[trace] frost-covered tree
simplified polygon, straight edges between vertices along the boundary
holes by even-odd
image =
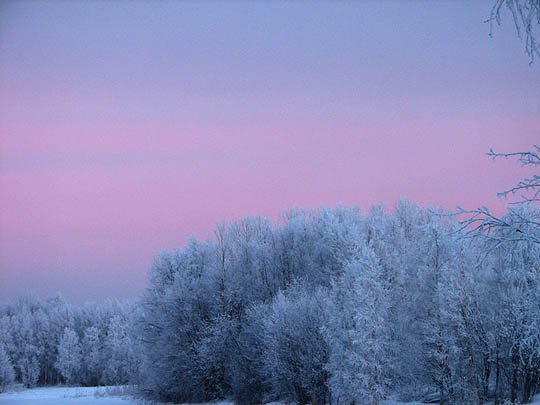
[[[212,318],[212,303],[219,289],[207,289],[207,284],[212,285],[213,281],[207,276],[213,256],[204,245],[193,243],[183,252],[177,252],[170,255],[164,254],[156,261],[151,273],[150,285],[142,305],[142,314],[138,322],[139,328],[139,339],[142,349],[140,384],[143,391],[149,396],[160,400],[193,402],[207,399],[206,391],[216,389],[204,383],[204,365],[199,362],[198,354],[200,342],[203,338],[209,322]]]
[[[328,309],[328,325],[325,330],[325,334],[330,353],[327,369],[330,374],[330,387],[332,403],[339,404],[345,403],[354,404],[376,404],[386,397],[388,382],[388,362],[389,358],[387,322],[388,300],[384,284],[382,266],[371,248],[364,246],[357,256],[345,269],[344,273],[334,284],[330,295]]]
[[[40,366],[36,356],[32,356],[28,357],[25,357],[20,360],[18,364],[21,382],[28,388],[31,388],[36,386],[39,379],[40,370]]]
[[[534,59],[540,55],[540,0],[496,0],[492,8],[488,21],[490,25],[490,35],[492,35],[492,29],[494,24],[500,25],[502,20],[501,14],[504,8],[509,11],[516,29],[517,34],[524,42],[525,50],[532,64]]]
[[[103,367],[101,382],[105,384],[127,384],[129,380],[134,362],[133,357],[131,336],[129,334],[129,326],[128,321],[119,315],[115,315],[110,321],[107,331],[107,335],[104,341],[102,357]],[[94,352],[94,358],[98,354]]]
[[[59,362],[61,343],[66,328],[70,329],[78,336],[82,336],[80,371],[70,376],[70,384],[97,385],[108,363],[102,359],[105,357],[103,340],[107,333],[112,318],[117,317],[121,320],[119,329],[128,329],[130,315],[133,311],[133,306],[117,302],[108,302],[101,304],[88,304],[81,307],[74,307],[61,297],[57,296],[44,300],[26,297],[19,299],[15,303],[0,307],[0,345],[3,345],[15,368],[15,380],[28,386],[64,383],[66,379],[59,368]],[[114,358],[120,364],[130,364],[134,367],[132,351],[116,351]],[[119,380],[109,379],[110,384],[126,383],[125,372],[119,372]],[[125,354],[129,358],[123,359],[121,352]],[[131,330],[125,334],[132,335]]]
[[[0,393],[4,391],[8,385],[14,382],[15,376],[14,368],[10,358],[2,344],[0,342]]]
[[[82,341],[81,340],[83,376],[82,382],[87,385],[96,385],[100,382],[103,371],[102,360],[103,362],[103,346],[100,337],[100,331],[96,326],[92,326],[85,329]]]
[[[539,381],[538,371],[540,366],[539,350],[540,352],[540,245],[528,239],[509,243],[495,243],[493,262],[493,276],[496,282],[492,290],[494,297],[497,301],[498,311],[494,314],[496,322],[495,327],[497,342],[497,362],[504,372],[498,372],[497,387],[497,396],[515,401],[527,402],[536,391]],[[531,215],[538,216],[539,212],[532,213],[530,208],[521,212],[524,217]],[[499,229],[498,232],[510,234],[514,232],[513,227]],[[507,234],[500,237],[506,238]]]
[[[41,356],[41,349],[36,338],[36,329],[33,320],[32,311],[36,309],[36,301],[21,301],[21,311],[17,316],[12,319],[11,326],[14,327],[12,337],[15,349],[14,357],[21,383],[28,387],[34,387],[38,383],[41,370],[40,365],[38,360]]]
[[[77,380],[79,372],[81,368],[82,358],[81,348],[79,338],[75,331],[66,327],[60,341],[58,349],[58,358],[56,364],[56,366],[65,379],[67,383],[73,383]]]
[[[328,381],[328,373],[325,367],[328,360],[328,346],[322,334],[322,329],[326,322],[326,314],[324,308],[323,294],[319,291],[307,291],[300,286],[296,286],[285,294],[279,293],[272,302],[262,326],[262,331],[264,343],[263,366],[264,374],[271,390],[270,397],[274,399],[283,399],[300,403],[323,404],[327,403],[329,398]]]

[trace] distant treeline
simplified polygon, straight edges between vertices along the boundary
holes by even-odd
[[[32,298],[21,298],[15,304],[0,307],[0,392],[9,383],[15,381],[30,387],[38,385],[53,385],[63,383],[88,386],[122,384],[128,383],[137,367],[132,341],[133,335],[131,329],[134,304],[111,302],[103,304],[90,304],[80,307],[74,307],[59,296],[42,301]]]
[[[144,298],[138,304],[94,306],[75,309],[58,299],[42,303],[21,301],[0,311],[0,365],[7,357],[17,380],[28,384],[65,382],[85,384],[134,382],[145,397],[162,401],[197,402],[227,398],[246,404],[288,399],[303,404],[375,404],[384,399],[411,401],[437,400],[442,403],[527,402],[540,388],[540,226],[540,212],[532,207],[509,211],[497,227],[473,233],[451,217],[402,201],[390,212],[378,206],[365,214],[347,208],[289,211],[276,223],[257,217],[218,226],[211,241],[191,241],[187,247],[156,258]]]

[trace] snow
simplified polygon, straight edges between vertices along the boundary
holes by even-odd
[[[108,387],[46,387],[29,389],[19,388],[15,388],[7,392],[0,394],[0,405],[79,405],[87,404],[96,405],[132,405],[144,403],[129,396],[129,387],[123,386],[110,386]],[[405,403],[390,401],[383,401],[382,404],[387,405],[424,405],[418,402]],[[233,405],[233,402],[225,401],[207,403],[207,405]],[[540,394],[533,398],[531,405],[540,405]],[[266,405],[287,405],[282,402],[274,402]]]
[[[26,389],[20,385],[12,388],[4,393],[0,393],[0,405],[84,405],[88,404],[93,405],[136,405],[146,404],[147,402],[143,400],[134,398],[129,395],[130,388],[126,386],[79,387],[45,387]],[[234,402],[224,401],[207,403],[207,405],[234,405]],[[158,403],[148,402],[148,404],[159,405]]]
[[[127,405],[139,403],[127,395],[125,387],[47,387],[9,391],[4,393],[0,394],[0,405],[46,405],[50,404],[61,405],[80,405],[84,404],[107,405]]]

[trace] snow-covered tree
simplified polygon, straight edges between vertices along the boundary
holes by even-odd
[[[105,384],[127,384],[132,371],[133,363],[133,350],[131,338],[129,334],[129,328],[128,321],[119,315],[115,315],[110,321],[107,331],[107,335],[104,341],[103,354],[103,368],[101,382]],[[96,354],[94,352],[94,360]]]
[[[65,379],[67,383],[73,383],[77,380],[79,372],[81,368],[82,358],[81,348],[79,338],[75,331],[66,327],[60,341],[58,349],[58,358],[56,364],[56,366]]]
[[[18,364],[20,375],[21,381],[27,388],[31,388],[37,385],[39,378],[40,370],[40,366],[36,356],[31,356],[29,357],[25,357],[20,360]]]
[[[4,391],[8,385],[14,382],[15,376],[14,368],[10,358],[3,346],[0,343],[0,393]]]
[[[103,360],[103,349],[100,337],[100,331],[96,326],[92,326],[85,329],[82,341],[81,341],[83,372],[83,383],[89,385],[97,385],[100,381],[103,370],[102,362]]]
[[[524,41],[525,49],[531,63],[533,63],[534,59],[540,55],[540,0],[496,0],[493,6],[488,20],[490,24],[490,36],[492,33],[492,29],[494,24],[500,25],[502,20],[501,11],[506,8],[509,11],[516,29],[518,37]]]
[[[326,322],[326,315],[324,308],[323,295],[321,291],[308,291],[297,285],[285,293],[278,293],[271,305],[267,316],[264,320],[262,334],[264,342],[263,367],[264,373],[271,388],[270,398],[277,399],[283,399],[300,403],[323,404],[328,402],[329,397],[328,382],[328,373],[325,367],[328,360],[328,346],[322,334],[322,329]]]
[[[376,404],[386,397],[388,382],[387,378],[388,368],[388,343],[387,319],[388,303],[383,278],[383,272],[378,258],[370,247],[365,245],[357,257],[345,269],[344,273],[333,285],[328,307],[328,325],[324,332],[331,352],[327,368],[330,374],[329,383],[332,403],[339,404],[345,403],[358,404]]]

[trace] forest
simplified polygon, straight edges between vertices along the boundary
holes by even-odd
[[[530,204],[509,210],[496,227],[465,225],[449,213],[401,201],[391,211],[379,205],[364,213],[355,208],[294,209],[284,213],[277,222],[257,216],[218,225],[210,241],[191,240],[185,248],[159,255],[151,269],[147,288],[141,299],[132,303],[113,302],[75,307],[58,297],[43,301],[27,298],[0,308],[0,387],[14,381],[30,386],[64,383],[73,385],[136,384],[141,396],[155,401],[198,402],[224,398],[247,404],[281,400],[304,404],[376,404],[385,399],[446,403],[527,402],[540,388],[540,251],[539,210]]]

